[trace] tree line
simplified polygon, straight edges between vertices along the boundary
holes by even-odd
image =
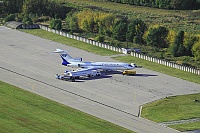
[[[67,13],[71,11],[74,8],[69,6],[68,7],[64,4],[66,3],[62,3],[50,0],[1,0],[0,3],[0,14],[14,14],[18,13],[27,14],[31,14],[39,16],[45,16],[55,17],[63,19],[65,18]]]
[[[190,10],[199,9],[200,7],[200,0],[107,0],[107,1],[119,3],[134,5],[141,6],[145,6],[157,8],[166,9],[183,10]]]

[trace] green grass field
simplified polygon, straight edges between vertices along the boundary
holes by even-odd
[[[48,32],[44,30],[38,29],[31,30],[25,29],[27,30],[21,30],[21,31],[31,34],[44,38],[50,40],[64,44],[78,48],[82,49],[89,52],[93,52],[93,53],[101,55],[106,56],[117,54],[120,54],[117,52],[109,50],[99,47],[91,45],[86,45],[86,43],[82,42],[72,39],[62,36],[49,32]]]
[[[177,96],[170,97],[160,100],[156,101],[152,103],[144,105],[143,108],[142,113],[142,117],[147,118],[153,121],[158,122],[163,122],[179,120],[196,118],[200,118],[200,93],[196,94]],[[171,125],[170,127],[174,128],[181,131],[191,130],[195,130],[200,129],[200,122],[195,122],[191,123],[183,124]]]
[[[62,132],[77,133],[112,133],[110,132],[117,133],[131,133],[131,131],[108,122],[79,111],[58,103],[21,89],[16,87],[0,81],[0,132],[7,133],[12,133],[10,132],[18,133],[33,132],[54,133],[59,132],[64,133]]]
[[[143,107],[142,114],[143,117],[147,117],[151,120],[158,122],[163,122],[179,120],[186,119],[196,118],[200,118],[200,92],[196,94],[191,94],[186,96],[184,95],[178,96],[174,96],[170,97],[160,100],[154,102],[149,104],[147,104]],[[196,100],[199,100],[198,102],[194,101]]]
[[[199,126],[200,128],[200,122],[194,122],[194,123],[180,124],[168,126],[170,127],[183,132],[186,131],[199,130],[200,130]]]

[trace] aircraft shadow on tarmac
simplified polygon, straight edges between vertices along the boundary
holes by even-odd
[[[134,76],[149,77],[153,76],[157,76],[159,75],[151,74],[135,74]]]
[[[91,80],[103,79],[108,78],[112,78],[113,77],[112,74],[122,74],[122,72],[116,71],[114,72],[102,73],[102,75],[101,76],[89,77],[87,77],[78,79],[77,78],[75,82],[83,82]],[[141,77],[146,77],[157,76],[159,75],[151,74],[136,74],[134,75],[124,75],[127,76],[131,76],[136,77],[134,76],[138,77],[136,76]]]
[[[120,71],[110,71],[108,72],[102,72],[101,71],[102,75],[107,75],[118,74],[122,74],[122,72]]]
[[[102,76],[89,77],[87,77],[78,79],[77,78],[75,82],[82,82],[90,80],[95,80],[100,79],[111,78],[113,76],[107,75],[100,75]]]
[[[134,75],[124,75],[127,76],[135,76],[148,77],[153,76],[157,76],[159,75],[151,74],[136,74]],[[107,75],[120,74],[122,75],[122,72],[120,71],[109,71],[111,72],[102,73],[103,75]]]

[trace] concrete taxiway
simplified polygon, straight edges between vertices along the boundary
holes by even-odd
[[[54,75],[57,73],[61,73],[68,68],[61,65],[61,61],[59,55],[50,52],[53,51],[57,48],[67,50],[72,57],[82,57],[84,61],[115,61],[108,57],[96,55],[85,51],[48,40],[21,32],[19,31],[0,26],[0,39],[1,37],[0,46],[0,80],[4,81],[24,89],[35,93],[61,103],[90,114],[106,120],[134,131],[144,133],[154,132],[172,133],[177,131],[157,124],[142,118],[138,117],[139,109],[140,105],[162,98],[168,96],[187,94],[196,93],[200,93],[200,85],[186,81],[163,74],[145,69],[141,68],[137,70],[137,76],[126,76],[116,73],[112,73],[100,78],[87,78],[83,80],[79,80],[78,82],[67,82],[55,79]]]

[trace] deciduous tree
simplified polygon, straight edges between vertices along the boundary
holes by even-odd
[[[17,13],[21,13],[24,0],[2,0],[0,1],[1,9],[2,14],[10,14]]]
[[[172,47],[172,51],[171,52],[173,56],[178,56],[182,53],[180,52],[183,52],[182,46],[183,48],[184,35],[184,31],[180,30],[182,31],[179,31],[177,36],[176,36]]]
[[[200,62],[200,40],[199,38],[198,42],[195,43],[192,48],[192,52],[195,58],[195,60],[199,60]]]
[[[60,19],[52,19],[50,23],[50,28],[52,29],[61,30],[62,28],[62,20]]]
[[[194,44],[198,41],[198,38],[194,35],[187,35],[186,33],[184,40],[184,45],[185,49],[184,56],[193,56],[192,52],[192,48]]]
[[[119,19],[119,20],[115,25],[113,31],[113,38],[115,38],[117,40],[122,41],[126,41],[126,37],[127,27],[127,20],[125,19]]]
[[[146,41],[147,45],[156,46],[154,47],[163,48],[168,47],[167,39],[168,31],[165,27],[160,26],[155,28],[150,28],[147,36]]]

